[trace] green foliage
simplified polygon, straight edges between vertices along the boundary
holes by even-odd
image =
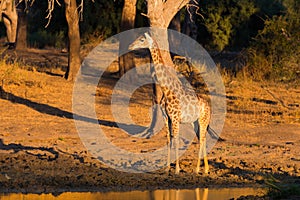
[[[100,37],[106,38],[110,36],[119,32],[119,25],[121,18],[122,11],[123,1],[112,1],[102,0],[98,0],[93,2],[91,1],[85,1],[83,17],[82,22],[81,20],[80,25],[82,40],[85,43],[89,41],[89,37]]]
[[[295,183],[286,184],[282,183],[271,175],[270,174],[267,178],[266,176],[265,182],[269,189],[267,195],[273,199],[295,199],[292,197],[299,197],[300,193],[300,185]]]
[[[222,16],[220,12],[216,13],[210,13],[206,21],[206,26],[208,30],[212,37],[212,46],[219,50],[223,50],[225,46],[229,44],[229,40],[231,36],[232,32],[232,25],[230,22],[230,17],[228,16]]]
[[[52,47],[59,48],[63,48],[66,46],[65,39],[65,32],[63,31],[55,32],[51,34],[47,30],[43,29],[41,29],[36,32],[30,34],[29,37],[29,45],[32,47],[39,48]]]
[[[52,16],[49,26],[45,27],[47,25],[48,19],[46,19],[47,14],[48,2],[46,1],[35,1],[30,8],[28,15],[28,40],[29,46],[39,48],[43,48],[47,46],[61,48],[66,46],[67,36],[67,25],[65,17],[64,7],[59,5],[55,4],[55,8],[52,14]]]
[[[205,27],[211,38],[210,47],[211,47],[220,51],[224,49],[237,34],[248,22],[251,16],[257,11],[257,7],[255,5],[254,1],[242,0],[206,0],[201,2],[200,8],[202,9],[201,13],[203,13],[203,19],[201,20]]]
[[[247,57],[248,59],[246,69],[253,79],[260,80],[264,79],[281,80],[289,81],[298,79],[300,72],[300,0],[209,0],[203,0],[200,6],[203,17],[199,20],[203,24],[200,34],[203,38],[203,26],[210,39],[206,46],[211,49],[221,51],[228,47],[229,50],[247,48]],[[208,37],[204,37],[206,41]]]
[[[52,46],[60,48],[65,47],[67,39],[67,23],[65,17],[65,10],[63,2],[61,5],[55,4],[55,8],[52,14],[52,18],[48,27],[45,27],[48,21],[46,18],[48,1],[35,1],[30,10],[28,16],[28,36],[29,44],[34,47],[43,48],[46,46]],[[116,1],[98,0],[96,1],[84,1],[84,6],[83,17],[80,22],[80,32],[83,43],[88,43],[91,38],[96,38],[100,37],[105,38],[110,36],[119,32],[119,24],[121,16],[122,11],[123,1]]]
[[[262,18],[264,19],[267,17],[271,17],[275,15],[279,15],[282,14],[283,10],[284,10],[284,6],[282,4],[282,0],[256,0],[255,3],[258,9],[257,15]]]
[[[292,80],[296,79],[300,72],[300,12],[300,0],[283,0],[283,5],[285,8],[285,12],[281,15],[268,18],[264,21],[264,28],[260,30],[248,50],[250,71],[258,73],[261,72],[261,78],[287,80]],[[267,61],[265,65],[263,65],[257,60],[263,60],[263,59]]]

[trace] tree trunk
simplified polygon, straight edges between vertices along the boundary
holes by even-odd
[[[180,16],[180,12],[178,12],[171,21],[171,24],[170,22],[169,28],[175,30],[179,32],[181,32],[181,27]]]
[[[69,46],[68,67],[66,72],[65,77],[67,80],[72,81],[74,80],[76,76],[81,64],[80,51],[80,41],[79,22],[79,18],[77,10],[77,5],[76,0],[64,0],[65,4],[65,13],[68,26],[68,32]]]
[[[15,47],[17,32],[18,15],[16,9],[15,4],[15,0],[7,1],[2,1],[4,0],[0,1],[0,20],[3,20],[4,24],[6,28],[6,34],[10,49],[14,49]]]
[[[180,16],[180,12],[178,12],[171,21],[169,27],[169,29],[176,30],[176,31],[181,32],[181,27]],[[179,41],[176,40],[178,40],[176,37],[175,39],[173,35],[170,35],[168,39],[169,43],[172,43],[174,47],[179,45]],[[173,59],[174,54],[171,51],[170,53]]]
[[[153,38],[157,41],[159,47],[167,51],[161,51],[161,55],[163,59],[166,66],[172,66],[173,64],[169,50],[168,34],[167,29],[171,21],[179,10],[185,6],[190,0],[169,0],[165,1],[159,0],[148,0],[147,8],[148,8],[147,14],[150,23],[150,27],[153,28],[151,34]],[[147,137],[160,130],[164,124],[162,117],[162,112],[158,106],[154,106],[152,111],[152,115],[151,124],[149,129],[140,134]],[[160,87],[156,84],[154,84],[153,89],[153,104],[160,104],[162,97],[162,92]],[[154,28],[159,28],[159,30]],[[147,132],[148,134],[144,133]]]
[[[27,18],[25,2],[21,2],[18,6],[17,8],[18,10],[18,21],[17,34],[17,38],[16,49],[21,50],[23,50],[27,48],[27,27],[28,23]]]
[[[121,32],[124,31],[134,28],[136,12],[136,6],[137,0],[125,0],[123,9],[122,13],[121,28]],[[122,76],[128,71],[135,66],[134,63],[134,57],[133,53],[129,52],[130,53],[124,54],[125,55],[119,57],[119,73],[120,77]],[[134,40],[133,35],[128,34],[127,37],[120,41],[120,44],[119,49],[122,50],[128,49],[128,47],[133,41]]]
[[[160,48],[167,49],[169,45],[168,40],[167,28],[168,28],[171,21],[180,9],[184,7],[189,1],[190,0],[169,0],[165,1],[159,0],[148,0],[148,8],[147,15],[149,18],[150,23],[150,27],[164,29],[167,31],[163,32],[159,31],[159,34],[154,31],[152,36],[156,39]],[[164,60],[165,64],[171,66],[173,63],[169,51],[164,51],[166,52],[161,52]]]

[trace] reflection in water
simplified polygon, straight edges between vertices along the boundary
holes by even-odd
[[[224,199],[237,198],[243,195],[264,195],[264,189],[250,188],[233,188],[211,189],[200,189],[198,188],[193,190],[166,190],[144,191],[116,192],[107,192],[103,193],[99,192],[66,192],[61,194],[57,196],[53,196],[52,194],[0,194],[0,200],[12,200],[16,199],[29,200],[78,200],[82,199],[95,200],[101,199],[99,200],[187,200],[185,199],[194,200],[213,200],[217,199],[220,200]]]
[[[185,199],[198,200],[208,200],[208,188],[202,189],[196,188],[198,189],[192,190],[159,190],[151,192],[150,191],[151,196],[150,200],[181,200]]]

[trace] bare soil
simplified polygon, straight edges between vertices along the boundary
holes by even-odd
[[[51,54],[45,51],[30,50],[25,53],[17,52],[19,58],[23,56],[30,65],[19,64],[19,66],[1,63],[0,72],[2,83],[0,95],[0,192],[29,192],[34,193],[72,191],[114,191],[170,188],[223,187],[257,187],[264,186],[265,180],[272,176],[283,182],[295,182],[299,184],[300,168],[300,86],[287,83],[259,83],[246,80],[224,78],[227,96],[227,114],[224,128],[221,137],[226,141],[218,141],[209,155],[210,173],[206,175],[202,173],[195,175],[193,171],[196,165],[198,143],[196,139],[180,160],[182,171],[179,175],[175,175],[173,167],[168,175],[164,170],[148,173],[134,174],[117,171],[106,166],[91,156],[82,143],[75,126],[72,111],[72,99],[73,83],[66,81],[63,77],[66,60],[66,54],[51,50]],[[113,125],[115,122],[110,110],[110,94],[117,79],[110,77],[105,77],[99,85],[96,108],[98,119],[104,121],[100,125],[110,136],[112,142],[130,150],[134,146],[136,151],[143,151],[139,148],[153,149],[166,142],[165,134],[160,134],[153,139],[143,140],[133,139],[121,129]],[[151,88],[145,87],[135,92],[130,105],[130,114],[137,124],[144,126],[148,124],[150,120],[148,115],[151,104]],[[34,60],[42,58],[52,61],[42,66],[34,64]],[[7,54],[9,58],[13,54]],[[60,63],[55,66],[54,62]]]

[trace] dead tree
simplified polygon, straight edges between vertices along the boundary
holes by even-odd
[[[5,25],[6,29],[6,34],[8,42],[7,44],[9,49],[14,49],[15,47],[17,31],[18,14],[17,13],[15,0],[4,0],[0,1],[0,21],[3,21]]]
[[[28,23],[27,18],[27,7],[25,2],[20,2],[18,6],[17,7],[18,14],[17,37],[16,49],[19,50],[23,50],[27,48],[27,27]]]
[[[81,65],[80,50],[80,40],[79,19],[79,15],[77,11],[78,7],[76,1],[77,0],[64,0],[65,6],[65,13],[68,26],[69,51],[68,62],[68,67],[65,76],[66,79],[73,82]],[[82,3],[83,5],[83,0]]]
[[[135,22],[136,10],[136,6],[137,0],[125,0],[124,3],[120,28],[121,32],[124,31],[129,30],[134,28]],[[132,52],[128,52],[128,53],[119,57],[119,73],[120,77],[124,75],[129,70],[134,67],[133,58],[134,56]],[[120,43],[120,50],[123,49],[128,49],[128,47],[133,41],[134,40],[133,35],[128,34],[126,40],[121,40]]]
[[[80,36],[79,23],[80,15],[82,14],[84,1],[82,0],[80,1],[79,5],[78,5],[76,0],[64,0],[65,8],[65,13],[66,19],[68,26],[69,51],[68,62],[68,67],[66,72],[65,77],[67,80],[72,81],[74,80],[76,76],[81,64],[80,51]],[[48,0],[48,4],[47,15],[48,22],[45,27],[47,27],[51,21],[52,15],[53,10],[54,10],[56,4],[60,6],[61,5],[59,1],[57,0]],[[26,6],[34,3],[36,1],[34,0],[20,0],[20,2],[25,2]]]

